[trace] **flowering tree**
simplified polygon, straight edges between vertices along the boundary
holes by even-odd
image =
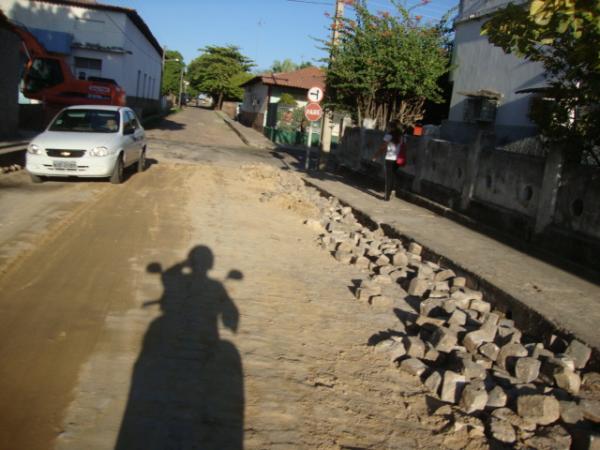
[[[419,16],[411,16],[411,10],[392,0],[397,12],[393,15],[383,11],[375,15],[368,11],[366,0],[355,0],[352,4],[356,13],[356,20],[342,18],[332,25],[339,28],[339,41],[335,44],[325,43],[331,54],[330,66],[327,72],[327,106],[352,112],[361,124],[364,118],[375,120],[376,126],[383,129],[389,121],[394,121],[403,126],[410,126],[423,117],[425,100],[442,102],[441,90],[436,81],[449,70],[449,50],[444,46],[447,16],[439,26],[423,25]]]

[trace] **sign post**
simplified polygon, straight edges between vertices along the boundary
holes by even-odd
[[[308,170],[310,161],[310,150],[312,142],[312,134],[313,122],[319,121],[323,115],[323,111],[319,103],[316,102],[312,102],[307,104],[305,108],[305,116],[309,124],[308,138],[306,156],[305,165],[305,169]],[[308,95],[310,99],[311,92],[312,90],[315,98],[321,100],[323,97],[323,91],[319,88],[310,88]]]

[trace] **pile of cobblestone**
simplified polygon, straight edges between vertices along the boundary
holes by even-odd
[[[335,197],[324,198],[316,189],[305,186],[296,174],[253,166],[248,168],[251,176],[259,175],[274,182],[260,200],[314,205],[313,209],[304,223],[318,234],[317,243],[338,261],[356,267],[365,275],[355,286],[355,296],[378,312],[395,313],[397,320],[392,328],[377,334],[373,344],[374,351],[388,357],[399,369],[421,379],[424,393],[436,399],[441,406],[431,414],[451,418],[455,432],[466,426],[471,437],[488,436],[494,448],[503,447],[526,449],[600,449],[600,443],[600,373],[585,370],[592,350],[577,340],[568,341],[554,334],[543,342],[523,334],[512,320],[483,298],[483,293],[468,287],[467,279],[423,257],[423,248],[413,241],[406,246],[401,240],[388,237],[380,228],[371,229],[359,223],[350,207],[342,205]]]
[[[320,210],[320,217],[308,219],[304,222],[319,234],[318,244],[332,254],[338,262],[355,266],[367,274],[355,289],[356,298],[378,308],[393,308],[399,320],[396,327],[374,345],[375,351],[385,354],[402,370],[420,378],[430,395],[447,404],[446,408],[470,415],[475,419],[468,424],[500,443],[518,448],[600,448],[600,435],[594,429],[600,421],[600,373],[584,371],[592,350],[577,340],[568,341],[555,335],[543,343],[524,336],[512,320],[493,308],[483,297],[482,292],[468,288],[465,278],[422,258],[422,247],[413,241],[406,249],[401,240],[386,237],[380,229],[370,230],[357,221],[350,207],[344,206],[335,198],[326,199],[307,192]]]
[[[23,170],[24,167],[18,164],[12,164],[8,165],[2,166],[0,168],[0,173],[7,173],[14,172],[18,171]]]

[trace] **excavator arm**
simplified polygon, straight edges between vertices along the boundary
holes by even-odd
[[[115,83],[93,80],[79,80],[74,77],[69,66],[62,55],[55,54],[48,52],[42,43],[30,32],[24,27],[11,23],[0,9],[0,26],[13,32],[21,38],[29,60],[25,66],[23,92],[26,97],[42,101],[49,105],[61,107],[73,105],[90,104],[99,104],[124,106],[126,102],[125,91]]]

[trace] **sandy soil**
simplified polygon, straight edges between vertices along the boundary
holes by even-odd
[[[168,162],[157,152],[158,163],[121,186],[103,186],[86,208],[75,209],[54,224],[52,232],[7,267],[0,279],[0,396],[0,449],[242,449],[324,448],[333,449],[485,448],[485,442],[467,426],[455,430],[448,418],[430,414],[437,407],[428,400],[419,381],[400,372],[366,343],[373,334],[394,326],[397,320],[390,311],[375,311],[355,300],[350,289],[353,279],[362,276],[356,268],[340,264],[315,244],[316,233],[301,223],[315,211],[291,192],[268,202],[264,194],[278,189],[285,172],[254,166],[239,167],[249,154],[204,163],[180,164]]]

